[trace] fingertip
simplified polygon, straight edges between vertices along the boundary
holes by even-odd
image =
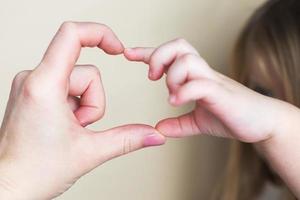
[[[167,137],[176,137],[176,135],[174,127],[178,126],[177,125],[172,119],[165,119],[160,121],[156,124],[155,129],[157,130],[163,135]]]
[[[149,68],[149,73],[148,75],[150,80],[155,81],[159,80],[163,77],[164,73],[165,72],[159,72],[152,66],[156,66],[152,64],[148,64],[150,65]]]
[[[76,119],[77,117],[78,123],[81,125],[79,126],[86,127],[91,124],[93,123],[87,119],[86,118],[80,117],[81,116],[75,113]]]
[[[104,38],[98,45],[99,48],[103,49],[104,52],[111,55],[118,55],[123,53],[125,48],[121,41],[120,41],[114,33],[111,33],[113,34],[109,36]]]
[[[149,70],[148,74],[148,78],[153,81],[157,80],[157,77],[156,79],[155,75],[152,70]]]
[[[134,57],[135,53],[134,55],[134,50],[131,48],[125,48],[123,54],[126,59],[130,61],[134,61],[135,60]]]
[[[117,42],[119,43],[116,48],[116,52],[115,50],[116,54],[123,54],[125,50],[125,48],[121,41]]]
[[[120,46],[121,45],[117,53],[118,54],[123,54],[125,50],[125,48],[123,44],[121,42]]]
[[[172,127],[172,123],[169,123],[173,121],[170,119],[164,119],[160,121],[156,124],[155,129],[159,132],[163,134],[166,132],[169,132]]]
[[[165,70],[165,66],[164,66],[160,63],[158,63],[156,59],[151,58],[151,60],[149,62],[149,76],[151,73],[151,80],[155,80],[153,81],[159,80],[163,77],[165,72],[166,72]]]
[[[144,138],[143,145],[145,147],[158,146],[162,145],[166,143],[166,139],[163,135],[158,133],[154,133],[154,134],[149,135]]]
[[[102,49],[103,51],[108,54],[113,55],[119,55],[123,53],[124,51],[124,47],[122,43],[118,43],[120,44],[116,44],[109,46],[111,47],[103,48]]]
[[[184,103],[177,95],[173,94],[171,94],[168,99],[168,101],[172,106],[177,107],[178,107],[184,104]]]
[[[161,125],[162,127],[164,120],[165,122],[165,119],[160,121],[156,124],[155,128],[156,130],[162,134],[163,134],[163,132],[161,128]]]

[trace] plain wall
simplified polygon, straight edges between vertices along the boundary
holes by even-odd
[[[153,0],[149,1],[137,0],[99,0],[65,1],[61,0],[41,1],[28,0],[24,1],[14,0],[0,0],[0,77],[1,81],[0,90],[0,113],[3,117],[12,79],[18,71],[34,68],[39,62],[48,44],[61,23],[66,20],[81,21],[93,21],[107,24],[113,29],[126,46],[156,46],[166,41],[179,37],[185,38],[193,44],[213,68],[225,72],[228,65],[228,59],[238,33],[248,17],[264,0]],[[92,200],[100,199],[117,200],[191,200],[208,199],[225,166],[228,145],[226,140],[202,136],[177,140],[172,139],[164,146],[156,148],[149,148],[114,160],[106,163],[81,179],[68,191],[58,199],[73,200],[87,199]],[[85,49],[82,54],[79,63],[89,63],[97,65],[101,71],[107,97],[107,111],[105,117],[90,128],[97,130],[104,129],[127,123],[144,123],[153,125],[162,118],[181,114],[191,110],[192,104],[177,110],[167,104],[167,91],[163,80],[156,82],[152,82],[147,79],[147,65],[127,62],[122,56],[113,57],[105,55],[97,49]]]

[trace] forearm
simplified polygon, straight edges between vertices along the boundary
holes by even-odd
[[[275,132],[274,136],[256,146],[260,149],[264,156],[269,162],[271,166],[277,173],[285,182],[292,192],[300,199],[300,134],[300,110],[294,106],[288,105],[283,105],[287,107],[286,108],[284,113],[280,113],[277,117],[278,119],[276,129],[273,131]]]

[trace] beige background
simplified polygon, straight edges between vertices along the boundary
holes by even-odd
[[[0,0],[0,76],[1,80],[0,91],[0,114],[3,115],[12,79],[17,72],[26,69],[32,69],[39,61],[50,40],[61,23],[66,20],[93,21],[105,23],[111,27],[119,36],[126,46],[156,46],[168,40],[178,37],[184,37],[194,45],[213,67],[221,71],[226,71],[227,62],[233,43],[241,26],[252,12],[264,0],[153,0],[149,1],[137,0],[96,0],[72,1],[54,0],[48,1],[28,0],[24,1],[14,0]],[[105,164],[83,178],[70,190],[58,199],[73,200],[90,199],[129,200],[186,200],[207,199],[219,177],[225,164],[227,144],[225,140],[205,137],[196,137],[180,140],[169,140],[166,146],[153,149],[146,149],[112,161]],[[116,57],[106,56],[94,49],[88,49],[83,52],[79,63],[91,63],[97,65],[101,69],[107,95],[108,105],[106,117],[91,127],[97,130],[127,123],[145,123],[153,125],[160,119],[188,111],[191,106],[180,109],[171,108],[167,103],[167,92],[163,80],[153,83],[146,79],[147,75],[147,67],[141,64],[126,62],[124,58],[120,56]]]

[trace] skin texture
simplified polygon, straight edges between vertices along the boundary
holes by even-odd
[[[10,97],[0,133],[0,199],[26,199],[30,200],[51,199],[66,191],[71,186],[82,176],[103,163],[113,158],[144,147],[159,145],[165,143],[165,137],[160,134],[170,137],[184,137],[199,134],[205,134],[236,139],[246,142],[254,143],[275,170],[286,182],[296,196],[300,197],[300,181],[299,130],[300,110],[292,105],[282,101],[262,95],[215,71],[200,57],[198,53],[189,43],[182,39],[171,41],[157,48],[137,48],[124,50],[123,46],[113,32],[106,25],[91,23],[81,23],[67,22],[62,25],[51,43],[40,64],[32,71],[25,71],[18,74],[13,82]],[[82,47],[99,47],[106,53],[114,55],[123,53],[128,60],[143,62],[150,66],[149,75],[150,80],[158,80],[166,73],[166,82],[170,92],[170,104],[180,106],[191,101],[195,101],[195,110],[182,116],[162,120],[156,125],[156,129],[147,125],[127,125],[103,131],[95,132],[89,130],[84,127],[102,118],[105,110],[105,99],[99,71],[96,67],[88,65],[84,66],[76,66],[76,62],[79,56]]]
[[[149,78],[154,81],[159,79],[166,73],[166,84],[169,90],[170,96],[169,100],[172,105],[177,106],[183,105],[190,101],[195,102],[195,108],[191,112],[181,116],[162,120],[156,126],[157,130],[166,136],[179,138],[193,135],[202,134],[236,139],[244,142],[253,143],[278,174],[280,175],[297,197],[300,197],[300,158],[299,154],[300,128],[299,124],[300,118],[300,112],[298,108],[292,105],[280,100],[262,95],[223,75],[212,69],[191,45],[183,39],[177,39],[166,43],[156,48],[143,47],[129,48],[124,51],[125,56],[128,60],[133,61],[143,62],[149,65]]]
[[[84,127],[102,118],[105,110],[105,98],[101,80],[100,73],[96,67],[88,65],[84,66],[75,66],[82,47],[98,47],[108,54],[115,55],[120,54],[124,51],[124,47],[112,31],[105,25],[93,23],[84,23],[66,22],[61,26],[46,52],[40,64],[32,71],[25,71],[18,74],[14,79],[9,100],[0,133],[0,199],[32,200],[51,199],[63,193],[77,181],[81,176],[110,159],[144,147],[162,145],[166,139],[151,126],[137,124],[121,126],[108,130],[96,132],[88,130]]]

